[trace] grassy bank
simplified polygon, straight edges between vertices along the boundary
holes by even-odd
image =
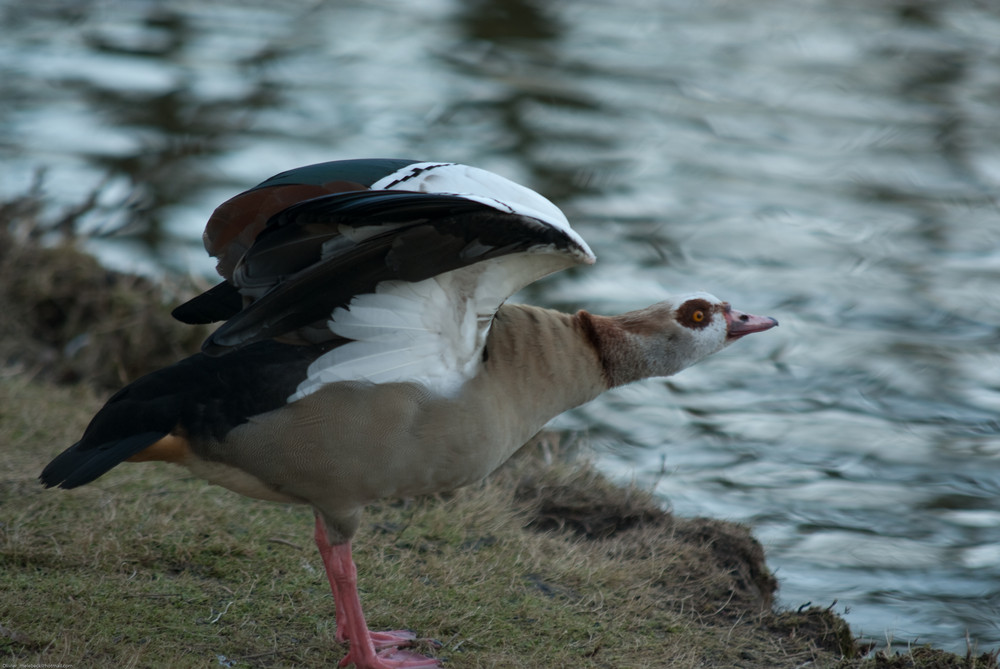
[[[0,452],[0,664],[87,667],[323,667],[335,665],[346,649],[336,642],[332,599],[312,537],[312,516],[307,508],[252,501],[191,478],[185,470],[161,464],[123,465],[90,485],[71,491],[41,489],[36,477],[48,460],[76,439],[109,392],[123,382],[195,350],[205,332],[170,321],[167,308],[186,288],[164,289],[141,279],[109,273],[65,239],[45,245],[35,206],[27,199],[0,207]],[[560,435],[543,435],[487,481],[446,496],[382,503],[368,510],[355,544],[362,598],[373,629],[409,627],[428,639],[423,650],[446,660],[446,667],[966,667],[997,667],[995,655],[961,657],[926,648],[867,655],[842,619],[826,608],[774,611],[775,582],[761,548],[746,528],[717,520],[678,518],[661,510],[644,491],[612,485],[583,462],[552,456]]]

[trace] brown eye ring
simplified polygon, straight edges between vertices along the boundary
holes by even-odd
[[[678,323],[686,327],[694,329],[700,329],[709,326],[712,320],[713,310],[713,305],[705,299],[695,298],[686,301],[678,307],[675,316]]]

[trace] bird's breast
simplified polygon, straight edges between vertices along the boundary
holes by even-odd
[[[511,429],[510,411],[486,411],[480,396],[439,397],[416,384],[332,383],[305,397],[273,411],[260,414],[233,429],[221,440],[207,440],[194,444],[195,457],[184,463],[197,475],[242,494],[265,499],[306,502],[322,508],[350,509],[384,497],[404,497],[445,491],[481,479],[502,463],[527,437],[522,430]]]

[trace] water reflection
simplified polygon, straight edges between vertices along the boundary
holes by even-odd
[[[766,544],[787,605],[839,602],[855,629],[873,637],[915,638],[963,650],[965,630],[984,647],[1000,646],[1000,471],[1000,213],[997,206],[1000,157],[995,111],[1000,105],[1000,16],[992,6],[954,3],[778,2],[761,5],[632,0],[615,3],[478,0],[472,3],[233,3],[192,4],[88,2],[0,3],[0,194],[23,191],[40,165],[55,199],[73,203],[106,180],[105,217],[128,220],[130,228],[101,250],[110,263],[146,257],[209,273],[197,239],[208,212],[231,194],[289,166],[357,156],[414,156],[474,163],[532,185],[561,204],[600,256],[599,264],[530,287],[529,299],[560,307],[618,311],[661,299],[664,293],[707,289],[746,309],[779,316],[781,330],[746,342],[676,378],[621,389],[561,419],[559,425],[586,431],[608,470],[645,478],[679,512],[749,521]]]
[[[455,22],[460,34],[459,47],[441,55],[441,62],[459,76],[496,84],[488,95],[468,100],[457,100],[446,113],[449,123],[481,125],[494,139],[490,152],[522,164],[528,171],[526,177],[554,199],[564,201],[599,188],[595,174],[598,168],[581,162],[561,163],[552,156],[553,145],[563,144],[575,152],[601,153],[612,147],[614,140],[610,133],[596,134],[572,122],[576,118],[584,125],[588,117],[606,117],[610,110],[602,108],[570,78],[559,74],[572,66],[560,49],[560,37],[565,29],[550,3],[502,0],[484,0],[465,4],[458,11]]]
[[[562,25],[550,3],[528,0],[477,0],[465,3],[457,9],[455,21],[463,35],[472,40],[498,45],[517,46],[520,42],[542,45],[556,42],[563,31]]]
[[[242,83],[239,87],[207,85],[204,71],[199,66],[198,34],[202,29],[194,17],[156,5],[136,5],[137,14],[122,21],[95,26],[84,32],[83,46],[97,60],[98,70],[87,68],[64,77],[56,82],[67,94],[84,103],[93,115],[132,140],[128,151],[109,153],[94,152],[86,158],[95,171],[126,181],[131,197],[132,218],[125,236],[133,235],[150,248],[160,248],[172,238],[168,223],[172,206],[195,197],[213,183],[214,168],[211,159],[230,149],[235,139],[250,127],[255,114],[274,107],[281,100],[273,83],[257,75],[274,53],[253,53],[231,64]],[[132,79],[143,79],[156,85],[134,85]],[[127,70],[125,86],[120,79]]]

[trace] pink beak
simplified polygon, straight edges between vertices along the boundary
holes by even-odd
[[[727,325],[727,340],[733,341],[749,334],[766,331],[778,325],[778,321],[774,318],[749,314],[738,311],[726,305],[724,312]]]

